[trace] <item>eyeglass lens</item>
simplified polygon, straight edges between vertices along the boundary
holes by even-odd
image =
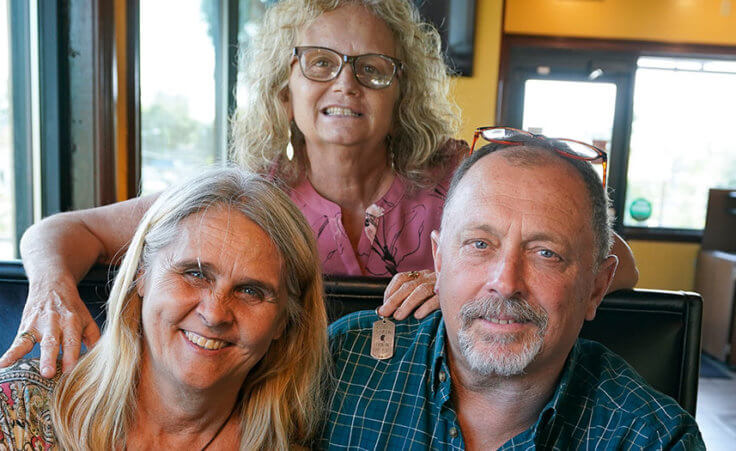
[[[299,60],[302,71],[305,77],[315,81],[328,81],[337,77],[343,65],[343,56],[329,49],[315,48],[305,48],[300,50]],[[380,55],[368,54],[355,57],[353,62],[354,74],[357,80],[363,85],[370,88],[379,89],[390,85],[396,69],[393,61]]]
[[[594,160],[600,158],[600,154],[594,149],[588,145],[565,139],[557,139],[564,143],[570,150],[565,149],[563,150],[587,160]],[[507,128],[492,128],[481,131],[481,134],[487,141],[507,141],[514,142],[514,138],[520,136],[523,132]]]

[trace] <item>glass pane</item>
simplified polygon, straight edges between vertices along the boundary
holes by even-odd
[[[15,259],[15,217],[13,197],[14,188],[13,171],[12,111],[11,106],[11,64],[9,35],[8,6],[8,0],[0,0],[0,259]]]
[[[732,138],[733,126],[736,121],[736,74],[651,68],[637,68],[635,81],[634,104],[634,118],[632,126],[624,224],[631,226],[700,229],[704,227],[708,194],[708,188],[736,188],[736,144]],[[709,62],[699,61],[705,69]],[[685,59],[678,67],[687,67]]]
[[[214,132],[215,110],[215,43],[218,17],[215,0],[158,0],[140,2],[141,113],[142,153],[142,190],[144,194],[159,191],[172,184],[201,171],[204,166],[214,163],[218,154]]]
[[[525,85],[523,115],[523,130],[553,138],[569,138],[592,144],[608,152],[612,137],[616,95],[616,85],[612,83],[544,80],[527,80]],[[595,169],[600,169],[601,165],[594,165]]]
[[[267,7],[275,1],[272,0],[239,0],[238,44],[241,52],[246,49],[250,41],[257,32],[260,20],[263,16]],[[244,58],[240,57],[238,63],[238,73],[236,91],[236,99],[237,105],[244,105],[247,100],[248,89],[243,76],[244,69],[248,63]]]

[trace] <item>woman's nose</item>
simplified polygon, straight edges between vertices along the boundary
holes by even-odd
[[[215,289],[204,291],[197,307],[197,313],[206,325],[210,327],[217,327],[232,321],[232,313],[229,299],[227,294]]]
[[[342,69],[333,82],[333,90],[354,95],[359,92],[360,86],[355,75],[351,64],[345,62]]]

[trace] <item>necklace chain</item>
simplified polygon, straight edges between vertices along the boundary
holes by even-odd
[[[227,423],[228,423],[234,412],[238,403],[236,402],[229,414],[222,424],[219,427],[215,433],[206,443],[201,449],[201,451],[205,451],[208,448],[221,432],[224,428]]]

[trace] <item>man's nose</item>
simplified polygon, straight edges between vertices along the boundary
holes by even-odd
[[[523,254],[520,250],[514,249],[506,249],[501,253],[492,262],[489,269],[488,280],[488,289],[495,291],[500,295],[506,298],[510,298],[515,296],[524,294],[526,285],[525,272],[525,265],[523,259]]]

